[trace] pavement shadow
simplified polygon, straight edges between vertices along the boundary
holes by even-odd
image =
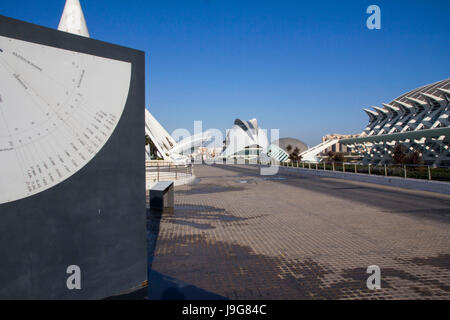
[[[148,279],[149,279],[154,259],[156,247],[160,230],[160,226],[163,215],[172,215],[174,211],[170,210],[165,210],[147,209],[147,243],[148,265]]]
[[[148,299],[151,300],[227,300],[227,298],[179,280],[152,270],[149,278]]]
[[[117,300],[121,301],[128,300],[166,300],[173,301],[196,300],[228,300],[228,298],[219,295],[195,286],[181,281],[172,277],[162,274],[153,270],[150,272],[149,285],[128,293],[108,298],[104,300]]]
[[[147,232],[148,254],[148,285],[123,294],[107,298],[104,300],[225,300],[227,298],[208,291],[190,284],[181,281],[172,277],[165,275],[153,270],[153,264],[160,230],[161,220],[164,216],[169,217],[174,216],[174,210],[163,210],[147,209]]]

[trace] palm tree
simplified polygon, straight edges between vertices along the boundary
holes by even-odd
[[[301,150],[297,147],[292,151],[294,152],[290,153],[289,158],[292,162],[300,162],[302,158],[301,154],[300,156]],[[289,146],[288,146],[287,150],[290,147],[290,150],[292,150],[292,146]]]
[[[345,158],[344,159],[344,154],[339,152],[330,151],[327,153],[328,159],[329,161],[334,162],[344,162]]]

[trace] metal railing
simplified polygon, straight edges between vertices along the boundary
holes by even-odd
[[[193,176],[193,164],[175,164],[168,162],[146,162],[146,181],[151,182],[168,181],[184,179]]]
[[[424,165],[406,165],[402,164],[384,165],[367,165],[359,163],[341,162],[323,162],[319,163],[303,162],[281,162],[278,166],[299,168],[313,170],[318,170],[338,172],[364,174],[391,177],[397,177],[429,180],[438,181],[445,181],[450,182],[450,167],[436,167]],[[258,164],[266,165],[270,165],[270,162],[261,162]]]

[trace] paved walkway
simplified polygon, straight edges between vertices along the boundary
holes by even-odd
[[[200,183],[176,188],[176,208],[174,213],[166,213],[159,217],[153,216],[151,223],[153,239],[157,239],[152,258],[152,273],[150,279],[150,298],[180,298],[279,299],[450,299],[450,196],[406,190],[344,180],[306,176],[299,178],[284,176],[262,177],[256,168],[245,166],[221,166],[196,166],[195,171]],[[382,289],[373,291],[366,288],[367,268],[370,264],[381,267]]]

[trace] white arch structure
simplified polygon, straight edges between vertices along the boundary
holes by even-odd
[[[159,154],[165,161],[179,163],[186,163],[189,159],[188,155],[192,153],[192,150],[200,147],[211,140],[212,136],[208,131],[193,135],[178,142],[175,141],[171,136],[148,110],[147,108],[145,111],[145,131],[156,147]],[[146,148],[147,159],[150,159],[150,152],[149,148]]]

